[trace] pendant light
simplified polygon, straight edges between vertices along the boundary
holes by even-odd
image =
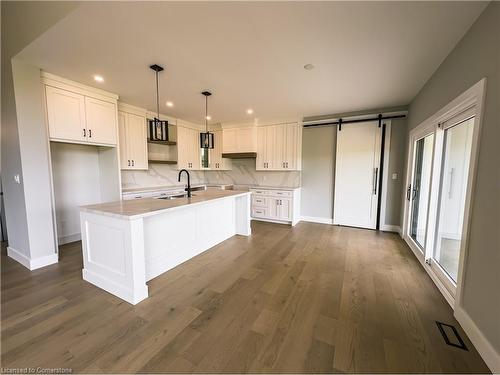
[[[211,92],[207,91],[203,91],[202,93],[205,97],[205,122],[206,128],[204,133],[200,133],[200,147],[206,149],[213,149],[214,147],[214,134],[209,132],[208,127],[208,97],[212,95]]]
[[[157,116],[153,120],[149,120],[150,140],[169,141],[168,121],[164,120],[160,120],[159,103],[159,72],[164,71],[164,68],[156,64],[149,66],[155,72],[156,86],[156,96]]]

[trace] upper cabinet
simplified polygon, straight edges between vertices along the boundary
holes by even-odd
[[[45,85],[46,109],[50,141],[55,141],[113,146],[117,146],[117,96],[106,92],[76,83],[67,80],[47,73],[42,73],[43,81]]]
[[[222,141],[223,145],[222,149],[222,153],[239,153],[256,152],[257,147],[256,144],[257,133],[255,127],[243,127],[241,128],[237,128],[223,129],[222,134],[223,138]]]
[[[256,169],[262,171],[271,170],[292,171],[301,169],[301,141],[302,137],[301,130],[301,126],[297,123],[287,123],[258,127],[257,130],[257,150]]]
[[[85,96],[49,86],[45,86],[46,98],[47,114],[49,129],[49,135],[51,139],[86,141],[86,136],[85,100]]]
[[[214,135],[214,148],[209,150],[209,169],[214,170],[231,170],[231,160],[226,158],[222,158],[223,140],[223,132],[224,131],[220,130],[213,131]]]
[[[148,170],[148,165],[147,130],[146,111],[141,111],[131,106],[120,105],[118,113],[119,135],[120,158],[121,170]]]
[[[181,126],[177,126],[177,149],[178,155],[177,164],[179,169],[197,170],[201,169],[200,156],[200,131],[186,127]]]

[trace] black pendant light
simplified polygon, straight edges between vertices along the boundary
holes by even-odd
[[[169,141],[168,121],[164,120],[160,120],[159,103],[159,72],[163,71],[164,68],[156,64],[149,66],[155,72],[156,84],[156,96],[157,112],[157,116],[153,120],[149,120],[150,138],[152,140],[165,141]]]
[[[200,147],[206,149],[213,149],[214,147],[214,134],[209,132],[208,129],[208,97],[212,95],[211,92],[207,91],[203,91],[202,93],[205,97],[205,122],[206,128],[204,133],[200,133]]]

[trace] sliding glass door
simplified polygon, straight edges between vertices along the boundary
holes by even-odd
[[[433,242],[433,248],[431,266],[453,294],[458,278],[460,253],[462,248],[463,227],[466,202],[466,194],[467,190],[471,156],[474,122],[474,117],[449,123],[449,127],[443,129],[442,156],[440,175],[439,192],[435,238]]]
[[[409,224],[409,235],[416,244],[421,252],[424,252],[425,244],[429,202],[434,140],[434,134],[430,134],[414,141],[413,166],[413,176],[411,185],[408,186],[407,193],[407,198],[411,203],[411,218]]]

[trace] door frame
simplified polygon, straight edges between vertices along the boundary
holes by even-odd
[[[403,226],[401,235],[452,308],[456,310],[462,306],[463,290],[468,258],[469,234],[474,193],[477,174],[477,167],[479,151],[479,143],[481,132],[486,90],[486,78],[483,78],[433,115],[428,118],[410,132],[408,147],[407,167],[405,191],[410,182],[413,175],[413,140],[415,135],[429,130],[434,132],[434,147],[431,177],[431,194],[429,202],[427,225],[427,233],[425,246],[426,252],[424,257],[407,234],[407,229],[409,217],[409,205],[405,195],[404,199],[404,207]],[[441,124],[472,108],[475,119],[474,124],[473,135],[464,211],[457,281],[454,296],[449,290],[449,286],[433,270],[429,261],[429,254],[434,251],[435,234],[437,221],[439,190],[441,180],[442,158],[442,151],[444,130]]]

